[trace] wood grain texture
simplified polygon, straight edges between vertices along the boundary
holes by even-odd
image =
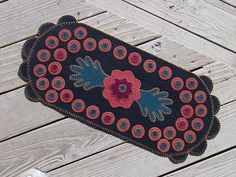
[[[78,19],[85,18],[104,11],[90,4],[82,2],[84,0],[69,0],[63,1],[53,0],[47,1],[49,0],[34,1],[20,0],[15,1],[8,1],[0,5],[0,19],[1,23],[0,28],[0,47],[7,45],[20,40],[24,39],[37,33],[38,28],[41,24],[49,21],[52,22],[56,22],[63,15],[67,14],[74,15]]]
[[[55,154],[51,156],[47,154],[54,141],[52,140],[48,142],[48,139],[42,140],[46,137],[52,138],[56,134],[55,138],[57,142],[57,136],[63,136],[74,132],[76,136],[80,137],[81,132],[77,132],[76,127],[81,126],[78,131],[83,131],[83,128],[88,128],[80,123],[68,118],[44,127],[4,142],[0,144],[0,162],[5,162],[0,164],[0,171],[3,170],[4,174],[11,174],[12,168],[9,164],[13,164],[14,168],[19,169],[23,166],[26,168],[38,167],[42,170],[50,170],[79,159],[81,158],[81,156],[77,156],[68,160],[68,161],[63,158],[58,158],[58,156],[65,157],[63,147],[60,143],[65,143],[64,141],[56,144],[52,147],[53,151],[63,154]],[[4,115],[4,116],[0,123],[0,135],[7,136],[10,132],[11,135],[20,131],[25,131],[25,128],[31,128],[36,125],[39,126],[45,122],[54,121],[61,118],[63,116],[48,108],[39,104],[33,103],[25,99],[23,93],[17,93],[20,95],[10,96],[17,91],[2,95],[2,99],[5,95],[9,95],[4,101],[0,101],[1,105],[5,103],[6,104],[5,109],[0,110]],[[235,124],[234,117],[236,113],[234,106],[236,106],[236,102],[228,104],[227,103],[236,99],[236,95],[232,97],[236,83],[236,77],[232,75],[226,77],[221,73],[212,75],[213,82],[217,82],[213,94],[218,96],[222,104],[225,104],[217,116],[221,121],[223,128],[221,132],[223,132],[222,136],[217,136],[217,147],[224,138],[224,136],[232,137],[236,133],[234,129]],[[217,149],[215,146],[210,148],[209,152],[214,153],[225,148],[230,147],[236,142],[232,141],[230,144],[222,143],[226,145]],[[34,152],[35,148],[30,145],[36,144],[41,143],[41,149],[47,149],[41,153],[38,151]],[[145,150],[139,150],[141,148],[135,147],[134,151],[138,151],[138,153],[145,151],[144,156],[150,157]],[[207,65],[202,68],[202,72],[210,71],[215,72]],[[34,163],[25,160],[24,156],[34,161],[34,158],[39,159]],[[81,147],[77,149],[73,149],[69,152],[76,154]],[[224,67],[226,70],[222,73],[229,73],[229,67]],[[125,154],[122,159],[124,160],[126,156],[130,159],[127,153],[121,152]],[[116,143],[115,137],[110,137],[109,141],[115,141]],[[75,140],[73,140],[67,144],[76,144]],[[211,63],[212,68],[215,68],[215,64]],[[223,86],[218,87],[220,83],[224,83]],[[107,154],[112,159],[112,153]],[[15,158],[9,155],[10,153],[14,154]],[[158,158],[156,159],[161,160],[156,155],[153,159]],[[117,144],[112,145],[116,145],[123,142],[119,140]],[[14,109],[15,111],[10,112],[9,109]],[[136,160],[132,159],[135,161],[142,157],[138,156]],[[128,149],[133,148],[131,144]],[[230,141],[226,137],[225,141]],[[211,149],[215,147],[217,151]],[[83,176],[89,176],[89,173]],[[227,88],[228,92],[224,92]],[[16,107],[21,104],[23,106]],[[9,151],[9,153],[5,153],[5,151]],[[97,158],[101,158],[99,154]],[[127,161],[131,164],[131,160]],[[94,132],[100,132],[95,130],[94,130]],[[120,162],[125,164],[127,162]],[[22,90],[21,88],[16,91]],[[232,82],[233,78],[235,82]],[[85,154],[89,156],[89,153]],[[196,160],[197,158],[192,158]],[[170,169],[174,167],[173,165]],[[135,154],[131,154],[131,156]]]
[[[17,176],[21,173],[31,168],[35,168],[40,170],[44,172],[57,167],[73,161],[77,160],[105,149],[121,143],[122,141],[110,135],[94,129],[78,122],[78,121],[71,119],[67,118],[67,119],[60,121],[48,126],[41,128],[37,130],[4,142],[0,144],[0,177],[13,177]]]
[[[2,117],[0,120],[0,141],[5,139],[35,128],[59,119],[65,117],[60,114],[53,114],[56,112],[51,110],[48,113],[48,108],[44,107],[39,104],[33,103],[24,98],[23,88],[18,90],[10,92],[1,96],[0,99],[0,111],[3,112]],[[212,62],[212,60],[184,47],[183,46],[165,39],[160,38],[149,42],[138,47],[156,55],[167,59],[168,61],[178,63],[186,69],[191,69],[198,68],[204,65],[208,64]],[[118,26],[113,26],[114,29],[124,29]],[[156,45],[157,44],[162,47],[157,50]],[[21,106],[14,109],[17,105],[21,105]],[[15,74],[13,77],[18,78]],[[33,116],[36,111],[37,115]],[[225,93],[221,96],[224,97]],[[17,67],[15,69],[17,72]],[[143,39],[145,38],[143,35]],[[125,30],[129,31],[128,29]],[[93,18],[96,19],[96,17]],[[11,122],[14,121],[14,123]]]
[[[141,177],[146,176],[151,177],[155,177],[163,174],[169,171],[176,169],[193,162],[233,146],[236,144],[235,133],[236,135],[235,122],[236,110],[234,109],[236,106],[236,102],[232,102],[223,106],[222,107],[218,115],[218,117],[221,122],[221,130],[215,139],[208,141],[208,148],[202,156],[197,157],[191,156],[183,163],[177,165],[172,163],[168,159],[161,157],[159,157],[147,151],[127,143],[121,145],[95,155],[60,168],[52,171],[48,173],[49,177],[77,177],[75,176],[84,177],[97,177],[95,176],[104,177],[131,177],[129,176]]]
[[[236,1],[234,0],[221,0],[221,1],[229,4],[235,7],[236,7]]]
[[[135,5],[142,9],[144,9],[162,18],[190,31],[221,45],[222,45],[236,52],[236,16],[216,8],[209,3],[203,0],[193,0],[183,1],[167,0],[169,1],[161,0],[157,1],[153,0],[146,1],[138,0],[126,0],[126,1]]]
[[[218,176],[223,177],[234,177],[236,173],[236,149],[232,149],[234,150],[231,150],[216,156],[216,157],[211,158],[199,163],[193,165],[187,168],[185,168],[169,175],[166,176],[169,177],[207,177],[214,177]]]
[[[131,5],[123,1],[117,0],[85,0],[88,2],[99,7],[110,11],[115,14],[131,20],[138,24],[143,26],[148,29],[158,33],[172,41],[184,45],[184,46],[209,57],[213,59],[221,62],[226,63],[236,68],[236,54],[219,46],[192,33],[180,28],[175,25],[168,22],[156,16]],[[148,0],[144,2],[149,2]]]
[[[92,26],[100,30],[116,37],[120,39],[133,45],[136,45],[152,39],[160,37],[160,35],[154,33],[139,26],[128,20],[119,17],[110,13],[104,13],[81,21],[81,22]],[[25,84],[17,75],[18,70],[21,63],[22,62],[21,57],[21,49],[24,41],[0,49],[0,73],[2,77],[0,79],[0,93],[17,88]],[[38,31],[33,31],[36,32]]]

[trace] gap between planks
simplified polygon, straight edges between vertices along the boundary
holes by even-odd
[[[161,34],[166,38],[183,45],[198,52],[223,63],[226,63],[236,68],[236,54],[227,50],[192,33],[180,28],[175,25],[168,22],[160,18],[154,14],[133,5],[120,0],[85,0],[99,7],[107,10],[118,15],[132,20],[136,23],[141,25],[150,30],[157,32]],[[136,1],[139,2],[139,0]]]
[[[36,167],[44,171],[50,171],[60,166],[63,166],[68,163],[72,163],[72,161],[78,161],[78,159],[83,158],[97,152],[115,145],[119,145],[122,141],[112,136],[96,130],[82,124],[74,120],[68,118],[33,131],[27,133],[20,136],[4,142],[0,144],[0,149],[2,149],[4,153],[0,153],[0,161],[4,164],[0,169],[2,168],[3,172],[2,177],[6,172],[6,175],[14,172],[8,171],[13,168],[12,165],[14,166],[19,173],[23,171],[27,168]],[[231,122],[227,122],[228,116],[230,119],[236,114],[234,109],[231,108],[235,106],[236,102],[232,102],[223,106],[221,111],[219,114],[219,119],[224,122],[220,122],[226,127],[234,124]],[[228,81],[225,81],[227,86],[231,83],[229,79]],[[16,165],[15,167],[16,160],[20,162],[21,165]],[[26,168],[24,164],[32,164],[26,166]],[[3,166],[8,167],[6,170]],[[211,67],[215,68],[215,64]],[[46,158],[44,154],[48,154]],[[40,161],[44,158],[44,162]],[[35,106],[39,107],[39,104]],[[58,132],[64,132],[62,134]],[[32,159],[29,161],[26,159]],[[13,154],[14,158],[12,156]]]

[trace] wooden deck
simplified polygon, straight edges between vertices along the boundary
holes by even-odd
[[[236,176],[236,89],[236,0],[186,0],[180,1],[168,0],[84,0],[42,0],[38,1],[16,0],[2,0],[0,4],[0,111],[0,177],[40,177],[34,170],[31,175],[25,171],[35,168],[50,177],[142,177],[175,176],[187,177],[196,176],[218,177],[225,176]],[[199,75],[203,74],[211,77],[214,83],[214,94],[220,99],[222,107],[217,116],[221,123],[221,131],[216,138],[208,142],[208,147],[204,155],[197,157],[191,156],[183,164],[173,165],[168,159],[160,157],[105,133],[94,129],[62,115],[38,103],[32,103],[24,98],[24,82],[17,77],[18,68],[21,62],[20,51],[25,40],[31,36],[35,35],[40,24],[50,21],[55,23],[58,18],[66,14],[72,14],[81,21],[140,48],[163,58]]]

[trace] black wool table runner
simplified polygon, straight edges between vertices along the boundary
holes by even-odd
[[[19,69],[19,77],[26,82],[25,94],[28,99],[35,102],[40,102],[46,106],[52,108],[65,115],[78,120],[90,126],[115,136],[158,155],[167,157],[174,163],[184,162],[188,155],[197,156],[203,154],[207,146],[207,140],[214,138],[220,130],[220,122],[215,116],[220,107],[219,99],[210,94],[213,88],[212,80],[205,76],[198,76],[162,59],[137,48],[87,25],[77,22],[73,16],[62,16],[57,24],[45,23],[39,29],[37,35],[26,41],[22,49],[22,56],[23,62]]]

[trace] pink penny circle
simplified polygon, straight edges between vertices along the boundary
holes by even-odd
[[[160,152],[165,153],[169,151],[170,147],[170,142],[168,140],[164,139],[160,139],[157,144],[157,148]]]
[[[145,130],[143,126],[141,125],[135,125],[132,129],[132,133],[133,137],[138,138],[138,139],[143,137],[145,133]]]
[[[57,37],[53,36],[50,36],[46,38],[45,43],[46,47],[50,49],[54,49],[59,45],[59,41]]]
[[[176,131],[174,127],[170,126],[169,126],[165,128],[163,132],[164,137],[169,140],[170,140],[174,139],[176,135]]]
[[[67,58],[67,51],[66,50],[62,48],[59,48],[54,51],[54,56],[55,60],[59,61],[60,62],[65,61]]]
[[[168,66],[164,66],[160,68],[159,71],[159,77],[163,80],[167,80],[171,78],[172,76],[172,71]]]
[[[77,39],[82,40],[80,39],[85,39],[87,35],[87,30],[83,27],[79,26],[81,27],[77,27],[74,31],[74,34]]]
[[[76,40],[70,40],[68,43],[67,48],[69,52],[73,53],[77,53],[81,48],[80,42]]]
[[[87,107],[86,112],[86,116],[90,119],[97,119],[98,118],[100,114],[100,110],[97,106],[93,105],[89,105],[91,106]]]
[[[183,150],[185,146],[185,142],[181,139],[179,138],[177,138],[173,140],[172,143],[172,147],[175,151],[179,152]]]
[[[171,81],[171,85],[172,89],[177,91],[182,89],[184,85],[184,84],[183,80],[179,77],[174,77]]]
[[[140,54],[136,52],[133,52],[129,54],[128,58],[128,62],[133,66],[137,66],[142,62],[142,58]]]
[[[127,55],[127,51],[125,47],[121,46],[118,46],[114,48],[113,53],[114,57],[119,60],[123,60],[126,56]]]
[[[182,116],[185,118],[191,118],[193,116],[194,112],[193,108],[191,108],[193,107],[189,105],[186,105],[182,106],[180,111]]]
[[[143,63],[143,67],[146,72],[148,73],[152,73],[156,71],[157,66],[155,61],[150,59],[147,60]]]
[[[58,62],[51,62],[48,66],[48,70],[50,74],[55,75],[57,75],[61,72],[62,68],[61,64]]]
[[[128,119],[126,118],[120,118],[117,122],[116,127],[117,125],[117,129],[121,132],[125,132],[128,131],[130,127],[130,123]]]
[[[114,123],[115,119],[115,115],[111,112],[104,112],[101,117],[101,120],[104,125],[112,125]]]
[[[206,101],[207,97],[205,92],[200,90],[201,91],[197,91],[194,95],[194,98],[197,103],[204,103]]]
[[[62,90],[65,86],[65,80],[61,77],[57,76],[59,77],[54,77],[51,83],[51,84],[53,88],[53,89],[58,90]]]
[[[197,131],[201,131],[204,127],[204,121],[203,123],[202,119],[198,118],[195,118],[195,120],[194,118],[191,124],[191,125],[193,129],[193,130]]]
[[[47,78],[43,77],[39,78],[38,78],[36,82],[36,86],[39,90],[43,91],[46,90],[49,86],[49,82]]]
[[[184,103],[188,103],[191,102],[192,98],[193,97],[191,92],[188,90],[182,90],[179,95],[179,99]]]
[[[186,87],[190,90],[195,90],[198,86],[198,81],[194,78],[191,77],[187,79],[185,83]]]
[[[36,77],[40,77],[45,76],[47,72],[47,67],[46,69],[45,65],[41,64],[38,64],[34,66],[33,71],[33,72]]]
[[[199,117],[205,117],[206,116],[208,111],[207,112],[207,107],[205,105],[201,104],[200,104],[196,106],[195,109],[195,114]]]
[[[58,99],[58,93],[54,90],[48,90],[45,94],[45,100],[49,103],[55,103]]]
[[[46,62],[50,59],[51,55],[49,51],[45,49],[42,49],[38,51],[37,54],[37,59],[42,62]]]
[[[71,31],[67,29],[64,29],[60,30],[60,32],[58,34],[59,39],[63,42],[66,42],[70,40],[72,36]]]
[[[184,118],[178,118],[175,123],[176,129],[180,131],[184,131],[187,130],[188,126],[188,121]]]
[[[190,130],[186,131],[184,134],[184,138],[185,142],[189,143],[190,144],[194,143],[196,140],[196,135],[194,131]]]
[[[85,50],[90,52],[91,51],[95,50],[97,46],[96,40],[92,38],[88,38],[84,40],[83,45],[83,46]]]
[[[72,102],[71,106],[72,110],[77,113],[83,112],[85,108],[85,102],[81,99],[76,99]]]
[[[111,49],[112,45],[109,39],[101,39],[98,44],[98,47],[100,51],[105,52],[109,52]]]
[[[157,141],[161,138],[162,134],[161,130],[160,129],[156,127],[151,127],[153,128],[149,129],[148,135],[150,140],[153,141]]]
[[[60,98],[62,102],[67,103],[71,102],[72,101],[74,96],[72,91],[68,89],[65,89],[61,91],[60,94]]]

